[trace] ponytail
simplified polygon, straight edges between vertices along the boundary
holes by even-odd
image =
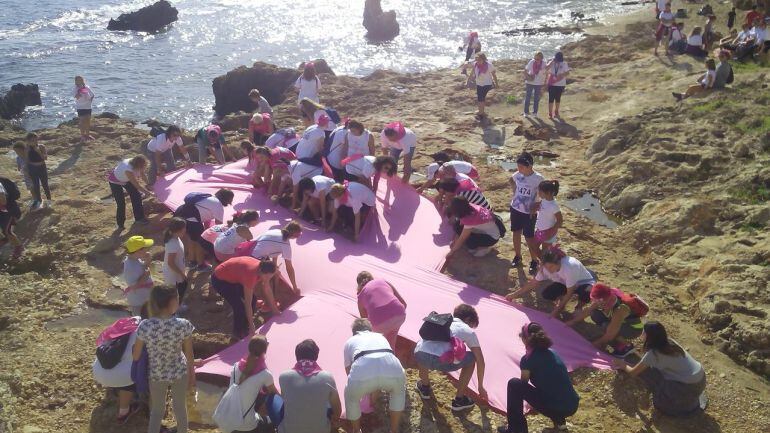
[[[293,222],[288,223],[285,227],[281,229],[283,240],[287,240],[293,235],[301,232],[302,228],[300,224],[295,221],[291,221]]]
[[[244,367],[238,383],[239,385],[250,376],[250,374],[255,368],[259,359],[265,355],[269,344],[265,336],[257,334],[252,337],[248,345],[248,353]]]
[[[167,227],[164,232],[163,239],[164,237],[164,244],[168,242],[168,241],[172,239],[174,233],[186,227],[186,221],[179,217],[173,217],[169,222]]]
[[[558,245],[554,245],[546,249],[542,254],[542,261],[545,263],[549,263],[556,264],[560,262],[567,255],[559,247]]]
[[[249,162],[253,161],[252,160],[253,155],[252,154],[255,148],[255,146],[250,142],[246,140],[245,140],[240,143],[240,147],[247,155]]]
[[[559,180],[547,180],[539,183],[538,189],[543,192],[552,194],[555,198],[559,191]]]
[[[246,211],[237,211],[234,215],[233,213],[232,219],[227,222],[228,226],[235,224],[241,225],[250,223],[259,220],[259,213],[254,210],[248,210]]]
[[[539,323],[531,322],[522,327],[522,336],[525,340],[525,343],[528,349],[539,350],[547,350],[553,345],[552,340],[548,337],[543,328]]]

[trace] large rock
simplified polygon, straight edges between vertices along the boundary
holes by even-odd
[[[168,25],[178,20],[178,10],[165,0],[160,0],[153,4],[131,13],[122,14],[116,19],[111,19],[108,25],[108,30],[117,31],[127,31],[129,30],[154,33],[164,29]]]
[[[383,13],[381,5],[381,0],[366,0],[363,18],[363,25],[367,31],[366,37],[373,41],[384,41],[391,40],[397,36],[400,32],[400,28],[396,18],[396,12],[392,10]]]
[[[241,66],[221,76],[215,78],[212,85],[215,101],[214,111],[221,116],[239,111],[250,112],[255,110],[255,106],[248,96],[249,91],[255,88],[259,90],[262,96],[266,98],[271,105],[278,105],[286,100],[286,94],[300,75],[300,69],[293,69],[280,67],[262,62],[256,62],[251,67]],[[334,74],[323,59],[313,61],[318,74]],[[303,62],[300,68],[305,67]]]
[[[0,116],[4,119],[10,119],[21,114],[27,106],[35,106],[42,105],[38,84],[14,84],[11,88],[0,101]]]

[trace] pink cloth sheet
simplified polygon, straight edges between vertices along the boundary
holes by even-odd
[[[523,324],[533,320],[541,323],[554,341],[554,347],[570,370],[581,367],[609,368],[609,359],[573,330],[545,313],[509,303],[500,297],[448,277],[439,272],[453,235],[448,225],[443,223],[433,204],[397,179],[383,179],[378,187],[376,217],[368,219],[358,244],[303,222],[304,232],[293,247],[293,259],[298,285],[304,297],[260,328],[259,332],[267,335],[271,343],[267,364],[276,375],[294,365],[294,345],[306,338],[315,338],[321,349],[321,366],[333,372],[340,391],[346,382],[341,348],[350,334],[350,324],[357,311],[355,298],[356,276],[362,269],[391,282],[407,302],[407,318],[398,335],[414,342],[419,340],[418,331],[424,317],[432,311],[451,312],[458,303],[475,305],[481,318],[477,332],[486,360],[485,386],[491,406],[498,411],[505,411],[507,379],[520,375],[518,364],[525,351],[518,334]],[[252,230],[257,234],[290,221],[294,216],[290,211],[273,203],[249,184],[244,160],[221,167],[199,166],[169,174],[156,182],[155,191],[159,199],[173,209],[182,203],[184,195],[192,191],[211,192],[226,186],[235,192],[234,206],[226,211],[228,216],[236,210],[255,209],[260,211],[261,223]],[[209,359],[196,372],[229,376],[233,363],[245,353],[246,343],[242,341]],[[474,392],[478,390],[475,374],[470,385]]]

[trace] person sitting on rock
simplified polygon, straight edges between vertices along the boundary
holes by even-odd
[[[643,347],[644,354],[640,362],[634,366],[630,366],[624,361],[619,359],[613,360],[613,367],[632,376],[638,376],[643,380],[651,392],[655,409],[668,416],[689,416],[706,408],[707,399],[705,394],[706,384],[706,374],[701,364],[697,361],[675,341],[669,338],[663,325],[655,321],[651,321],[644,324],[643,329],[644,340]]]
[[[566,418],[575,414],[578,408],[580,398],[572,384],[567,370],[560,356],[551,348],[552,342],[540,324],[531,321],[523,326],[519,335],[526,349],[526,353],[520,360],[521,377],[509,379],[507,386],[507,426],[498,428],[498,433],[519,433],[529,431],[524,412],[524,401],[537,412],[551,419],[554,425],[554,431],[567,431]]]
[[[473,257],[482,257],[489,253],[494,245],[500,240],[503,234],[501,228],[502,224],[489,209],[470,203],[466,197],[460,196],[454,196],[449,204],[449,216],[454,219],[454,230],[457,236],[451,243],[450,250],[446,256],[446,264],[464,246]]]
[[[627,296],[618,289],[613,288],[601,283],[595,283],[590,291],[591,304],[578,312],[566,325],[573,326],[590,316],[594,323],[604,329],[604,334],[591,343],[598,349],[603,351],[608,344],[613,347],[612,356],[624,358],[634,351],[634,346],[629,341],[639,337],[642,333],[642,322],[638,312],[631,303],[638,302],[638,298]]]
[[[445,174],[450,171],[446,169],[451,167],[452,172],[466,175],[475,180],[479,180],[479,175],[477,169],[469,162],[461,160],[452,160],[450,156],[445,152],[438,152],[430,156],[435,160],[426,167],[426,182],[417,189],[418,193],[430,188],[443,178],[449,177],[454,177],[454,174],[451,176]]]
[[[335,229],[339,220],[343,221],[343,227],[353,227],[353,238],[354,242],[358,242],[361,229],[371,210],[376,205],[376,195],[368,186],[355,182],[345,183],[343,184],[337,183],[330,188],[329,196],[334,200],[331,219],[326,231],[331,231]]]
[[[669,43],[669,51],[673,51],[677,54],[683,54],[686,52],[687,44],[687,38],[684,31],[684,23],[680,22],[672,27],[671,35]]]
[[[731,38],[724,38],[729,39],[720,44],[720,48],[728,50],[735,52],[743,45],[744,45],[749,38],[751,30],[751,27],[747,24],[743,24],[742,30],[734,35],[731,34]]]
[[[412,163],[417,143],[417,136],[411,129],[407,128],[400,122],[396,121],[387,124],[382,131],[380,136],[383,155],[388,155],[394,158],[398,164],[402,153],[404,154],[403,176],[401,181],[408,183],[412,173]]]
[[[724,50],[720,50],[718,55],[719,63],[717,66],[714,80],[713,89],[723,89],[734,80],[732,68],[729,62],[731,55],[730,51]]]
[[[672,94],[678,102],[692,96],[712,89],[714,85],[716,77],[716,65],[714,59],[708,59],[705,63],[707,70],[703,76],[698,80],[698,84],[688,87],[684,93],[673,92]]]
[[[321,83],[316,71],[315,64],[312,62],[307,62],[304,66],[303,72],[297,79],[294,85],[295,88],[298,92],[298,100],[297,98],[298,105],[303,99],[307,98],[318,103],[320,100],[319,95],[319,91],[321,87]]]
[[[198,150],[198,163],[207,163],[209,151],[214,155],[218,164],[224,164],[227,159],[232,159],[225,144],[225,138],[220,126],[215,124],[210,125],[199,129],[196,134],[195,139]]]
[[[272,108],[268,101],[263,97],[258,89],[251,89],[249,93],[249,97],[255,107],[256,112],[264,114],[268,114],[272,116],[273,112]]]
[[[582,264],[578,259],[568,256],[558,247],[554,246],[542,252],[541,257],[542,264],[534,277],[521,287],[506,296],[507,300],[512,301],[537,288],[543,280],[552,282],[542,290],[542,297],[556,303],[551,313],[551,317],[559,317],[561,313],[573,296],[577,297],[578,302],[576,310],[580,310],[585,305],[591,302],[590,295],[590,290],[596,282],[596,275]]]
[[[273,123],[270,113],[255,113],[249,121],[249,137],[252,143],[258,146],[265,145],[266,141],[274,132]]]
[[[689,36],[687,42],[687,46],[684,53],[691,55],[695,57],[706,57],[708,54],[704,47],[704,43],[702,33],[702,28],[698,26],[694,27]]]
[[[165,172],[170,172],[176,169],[176,163],[173,151],[174,148],[183,155],[188,165],[192,163],[189,155],[183,144],[181,136],[181,129],[175,125],[171,125],[164,132],[159,134],[150,140],[146,147],[146,154],[150,162],[150,170],[148,176],[148,184],[153,186],[158,176],[162,176]]]

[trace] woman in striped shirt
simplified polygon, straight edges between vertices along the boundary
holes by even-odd
[[[456,196],[465,197],[469,203],[483,207],[491,210],[491,205],[477,185],[470,179],[464,179],[461,181],[454,177],[440,180],[435,187],[439,194],[436,201],[438,207],[448,206],[452,198]]]

